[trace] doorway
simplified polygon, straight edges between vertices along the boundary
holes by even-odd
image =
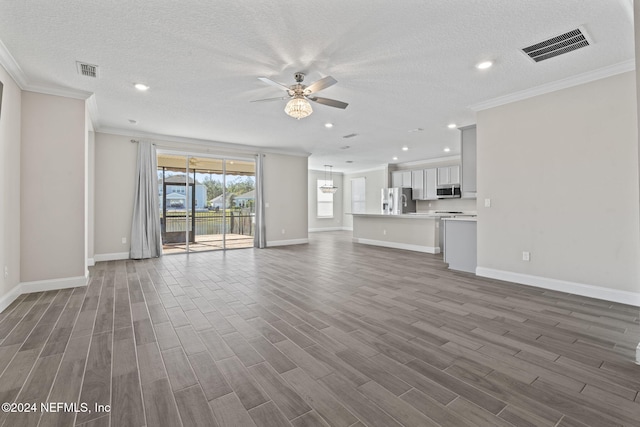
[[[250,159],[211,157],[199,155],[158,152],[159,205],[160,210],[163,250],[165,254],[246,248],[253,247],[255,230],[255,161]]]

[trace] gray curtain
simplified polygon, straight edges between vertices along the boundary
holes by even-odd
[[[263,191],[263,175],[264,155],[259,153],[256,157],[256,192],[255,196],[256,204],[256,210],[255,219],[256,223],[255,228],[254,243],[254,247],[259,248],[266,248],[266,232],[264,219],[265,213]]]
[[[138,156],[135,183],[135,195],[130,243],[131,241],[130,259],[143,259],[162,256],[162,249],[161,230],[159,214],[159,197],[157,171],[157,159],[155,147],[149,141],[139,141],[138,146]]]

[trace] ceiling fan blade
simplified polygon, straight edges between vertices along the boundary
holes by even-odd
[[[265,77],[258,77],[258,80],[262,81],[262,82],[267,84],[273,86],[289,91],[290,90],[289,86],[287,86],[281,83],[277,82]]]
[[[349,104],[344,102],[332,99],[327,98],[315,97],[308,97],[308,99],[314,102],[325,105],[337,108],[346,109]]]
[[[279,97],[263,99],[249,101],[252,102],[265,102],[272,101],[285,100],[290,98],[287,96],[283,96],[285,97]]]
[[[327,76],[319,80],[306,87],[305,92],[307,94],[309,94],[317,92],[333,85],[338,82],[331,76]]]

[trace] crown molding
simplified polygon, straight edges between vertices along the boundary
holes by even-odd
[[[210,149],[213,148],[246,154],[255,154],[259,153],[272,154],[289,155],[299,157],[308,157],[312,154],[302,151],[281,149],[275,148],[255,146],[192,138],[136,131],[127,130],[119,128],[105,127],[96,127],[96,132],[116,135],[139,139],[151,140],[157,143],[161,146],[162,142],[183,143]],[[174,147],[166,147],[174,149]]]
[[[369,172],[380,171],[385,171],[387,167],[387,165],[386,164],[382,164],[374,167],[353,171],[346,171],[340,172],[344,175],[349,175],[360,174]]]
[[[452,155],[454,156],[449,156],[436,158],[426,159],[414,161],[395,164],[396,167],[403,169],[407,167],[412,167],[416,166],[429,165],[438,163],[451,162],[461,162],[461,155]]]
[[[27,85],[26,79],[24,74],[20,67],[6,47],[0,39],[0,65],[2,65],[13,79],[20,89],[24,90]]]
[[[528,89],[482,102],[469,106],[470,109],[476,112],[541,95],[587,83],[626,72],[635,70],[635,60],[631,59],[623,62],[584,73],[539,86]]]
[[[45,94],[85,100],[90,97],[92,93],[75,89],[60,87],[52,85],[34,84],[30,83],[19,65],[2,41],[0,39],[0,63],[6,70],[21,90]]]

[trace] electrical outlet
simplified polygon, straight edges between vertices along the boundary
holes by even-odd
[[[281,232],[284,236],[285,233],[285,229],[282,229]]]
[[[121,244],[126,244],[127,240],[126,237],[122,237],[121,242],[123,243]]]
[[[491,207],[491,199],[489,198],[485,198],[484,201],[484,207],[488,208]]]
[[[4,269],[4,277],[5,279],[8,278],[9,273],[8,268],[8,266],[5,266]]]
[[[530,252],[526,251],[523,251],[522,254],[522,260],[525,261],[530,261]]]
[[[265,203],[265,208],[269,208],[270,206],[268,202]]]
[[[385,229],[383,229],[383,235],[386,235],[387,234],[387,230]]]

